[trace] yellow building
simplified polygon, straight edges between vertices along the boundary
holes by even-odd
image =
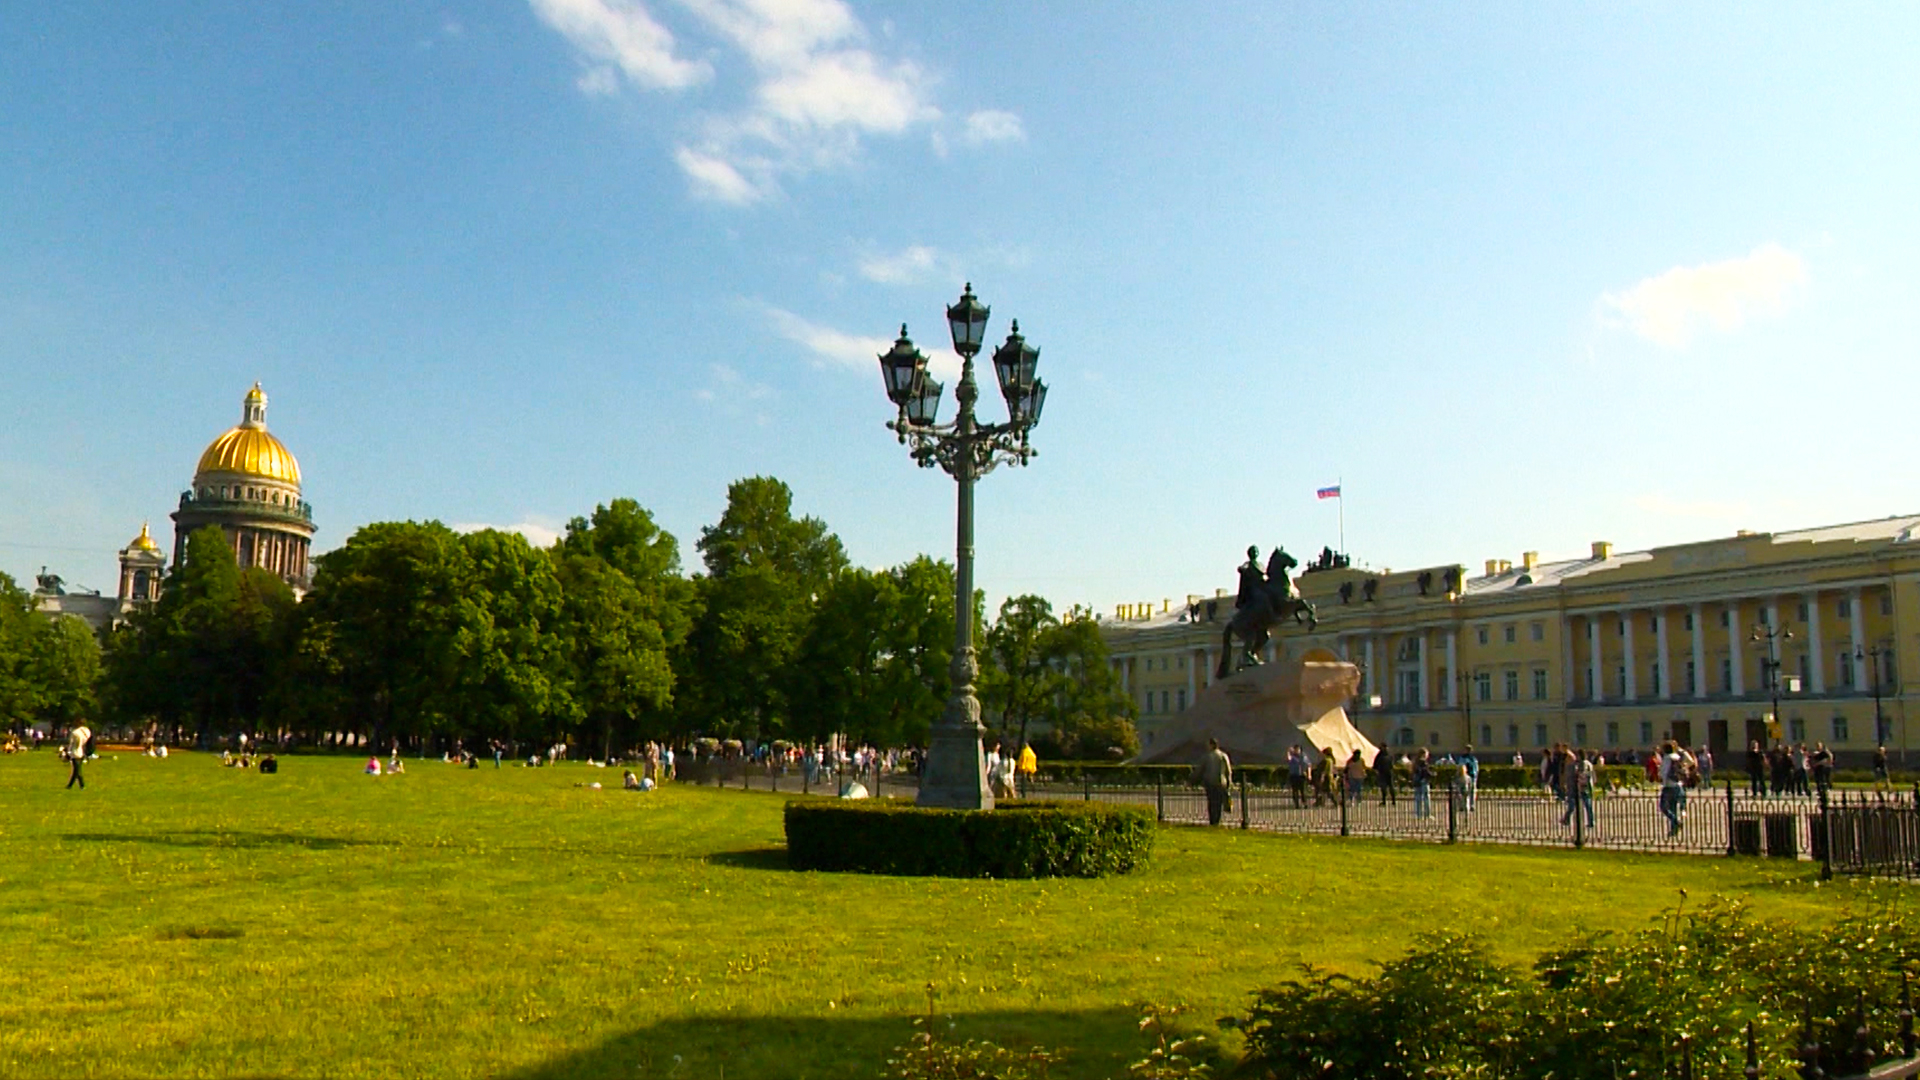
[[[1545,562],[1529,551],[1517,561],[1487,560],[1480,575],[1454,564],[1394,573],[1337,565],[1295,572],[1296,589],[1317,608],[1319,627],[1277,625],[1268,655],[1292,655],[1322,645],[1361,667],[1363,681],[1353,720],[1369,737],[1382,745],[1426,745],[1453,752],[1470,743],[1482,760],[1501,760],[1563,741],[1615,754],[1669,737],[1710,748],[1721,769],[1744,767],[1740,754],[1750,740],[1824,741],[1846,766],[1864,766],[1879,740],[1900,763],[1920,742],[1908,723],[1909,697],[1920,690],[1900,677],[1920,670],[1920,515],[1782,533],[1759,533],[1624,553],[1597,541],[1585,558]],[[1139,705],[1142,746],[1212,681],[1234,597],[1224,590],[1177,603],[1122,605],[1103,628],[1118,674]]]
[[[199,460],[190,488],[183,493],[172,517],[175,523],[173,564],[177,567],[184,561],[187,538],[195,530],[211,524],[221,527],[241,568],[261,567],[282,577],[300,594],[309,579],[308,549],[315,529],[311,507],[302,497],[300,468],[288,448],[266,428],[267,398],[257,381],[244,397],[242,421],[211,442]]]

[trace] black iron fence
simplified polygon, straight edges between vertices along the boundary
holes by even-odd
[[[1730,856],[1742,855],[1820,861],[1825,872],[1920,878],[1920,788],[1891,791],[1819,791],[1812,795],[1757,795],[1726,780],[1720,787],[1607,789],[1571,798],[1544,789],[1487,791],[1456,781],[1421,789],[1408,783],[1382,787],[1371,778],[1354,788],[1341,784],[1331,791],[1240,783],[1233,790],[1221,824],[1281,833],[1368,837],[1441,843],[1485,843]],[[918,779],[908,771],[846,765],[805,768],[799,765],[712,758],[679,765],[676,778],[682,782],[794,794],[914,797]],[[1207,796],[1199,787],[1160,775],[1123,777],[1114,783],[1088,771],[1074,780],[1021,781],[1017,797],[1115,802],[1153,806],[1160,821],[1178,824],[1208,824]]]

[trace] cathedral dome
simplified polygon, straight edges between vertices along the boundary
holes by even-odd
[[[159,549],[157,544],[151,536],[148,523],[143,523],[141,533],[128,544],[125,550],[131,552],[158,553]]]
[[[214,440],[201,456],[195,474],[196,484],[202,476],[219,473],[277,481],[298,488],[301,480],[297,461],[284,444],[265,429],[266,396],[257,382],[243,400],[243,421]]]

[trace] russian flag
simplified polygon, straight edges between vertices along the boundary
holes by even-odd
[[[1341,497],[1341,486],[1336,484],[1332,486],[1317,488],[1317,497],[1322,500],[1332,498],[1337,498]]]

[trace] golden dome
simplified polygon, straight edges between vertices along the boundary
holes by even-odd
[[[149,524],[143,522],[141,533],[127,546],[129,550],[135,550],[152,553],[157,553],[159,549],[157,544],[150,535]]]
[[[214,440],[200,458],[195,475],[196,481],[207,473],[229,473],[278,481],[298,487],[301,481],[299,468],[293,454],[265,428],[266,396],[257,382],[243,399],[243,421]]]

